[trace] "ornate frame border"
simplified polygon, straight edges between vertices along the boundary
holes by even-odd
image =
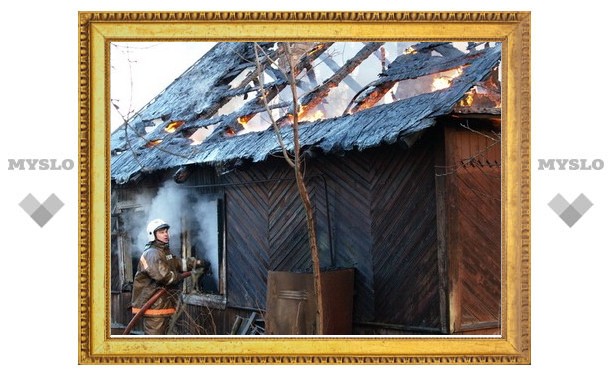
[[[235,12],[205,12],[79,12],[79,331],[78,360],[80,364],[361,364],[531,364],[530,293],[530,12],[351,12],[266,12],[253,11]],[[502,338],[467,337],[431,338],[233,338],[111,339],[108,321],[107,266],[110,192],[108,111],[109,107],[109,40],[261,40],[271,40],[455,40],[494,40],[503,42],[502,62],[504,99],[502,117],[504,121],[503,152],[503,265]]]

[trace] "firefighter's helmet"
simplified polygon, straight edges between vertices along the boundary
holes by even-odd
[[[154,241],[155,239],[155,232],[161,229],[170,227],[164,220],[160,219],[155,219],[151,221],[150,221],[147,227],[147,233],[149,242],[150,241]]]

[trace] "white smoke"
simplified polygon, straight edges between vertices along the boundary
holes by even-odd
[[[174,181],[167,181],[158,191],[156,196],[152,200],[146,211],[146,216],[144,228],[139,234],[139,245],[143,245],[148,242],[146,230],[146,224],[155,219],[163,219],[170,227],[169,231],[171,251],[176,255],[180,255],[180,236],[183,215],[188,208],[187,199],[187,191],[178,186]]]
[[[214,278],[216,286],[218,285],[219,269],[218,252],[219,248],[218,244],[219,242],[218,227],[217,204],[217,200],[203,200],[197,202],[192,208],[194,212],[193,214],[196,218],[199,225],[196,238],[199,243],[205,250],[205,257],[211,264],[212,275]]]
[[[211,264],[211,268],[216,285],[218,285],[218,224],[217,201],[208,196],[183,187],[173,181],[169,180],[160,187],[156,194],[144,193],[136,196],[135,201],[139,206],[138,210],[125,217],[123,227],[125,231],[129,233],[133,241],[132,250],[134,257],[138,258],[149,241],[146,230],[148,223],[155,219],[161,219],[169,225],[170,251],[177,256],[181,257],[181,232],[190,230],[191,243],[194,247],[198,258],[208,260]]]

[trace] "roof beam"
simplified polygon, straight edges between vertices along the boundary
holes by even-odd
[[[354,79],[349,75],[347,75],[343,80],[354,92],[358,92],[362,89],[362,85],[361,85]],[[331,56],[329,56],[322,60],[333,72],[338,72],[341,68],[333,59]]]
[[[328,94],[332,88],[337,87],[339,83],[343,80],[358,66],[373,53],[379,49],[384,43],[382,42],[369,42],[358,52],[332,75],[312,91],[305,95],[303,97],[301,101],[301,113],[306,114],[320,104]]]

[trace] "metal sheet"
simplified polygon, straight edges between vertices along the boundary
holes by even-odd
[[[311,273],[305,273],[278,271],[268,271],[268,283],[266,321],[266,335],[292,335],[315,334],[316,328],[316,299],[314,295],[313,277]],[[346,335],[352,333],[352,318],[354,275],[354,268],[321,272],[321,278],[323,301],[323,333],[329,335]]]

